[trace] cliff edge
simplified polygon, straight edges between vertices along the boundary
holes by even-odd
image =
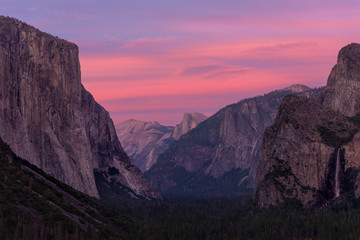
[[[99,183],[103,186],[126,189],[126,194],[138,197],[151,198],[159,196],[136,167],[132,166],[117,137],[113,123],[107,111],[97,103],[81,84],[80,64],[78,54],[78,47],[74,44],[42,32],[16,19],[0,16],[0,136],[18,156],[29,161],[61,181],[93,197],[104,197],[99,190]]]

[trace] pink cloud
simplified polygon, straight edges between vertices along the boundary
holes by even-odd
[[[107,108],[112,113],[112,117],[116,123],[131,118],[147,121],[151,120],[155,120],[161,123],[176,124],[180,121],[184,112],[191,112],[196,111],[201,112],[209,116],[217,110],[230,103],[239,101],[241,97],[239,93],[231,94],[226,93],[222,95],[218,94],[212,95],[180,95],[176,96],[172,95],[164,96],[140,97],[136,98],[114,99],[105,101],[101,101],[101,104]],[[244,94],[243,97],[251,96],[259,93],[253,92],[248,95]],[[168,103],[165,106],[164,102]]]
[[[127,49],[137,49],[136,44],[152,44],[152,52],[148,52],[148,47],[134,55],[130,52],[115,51],[92,54],[81,54],[82,73],[85,87],[93,93],[95,98],[101,102],[109,110],[116,121],[121,121],[131,117],[146,120],[156,120],[163,122],[180,114],[171,114],[171,110],[180,112],[187,111],[183,106],[189,105],[193,107],[191,111],[202,110],[209,114],[213,113],[221,107],[232,102],[225,95],[238,96],[238,99],[264,93],[298,83],[302,83],[312,87],[325,85],[330,70],[336,61],[337,50],[347,42],[340,36],[331,38],[323,37],[301,38],[273,38],[242,41],[231,39],[215,40],[207,42],[199,42],[190,40],[182,42],[174,41],[177,47],[161,45],[162,39],[145,39],[131,42]],[[188,102],[171,100],[169,99],[195,95],[209,96],[208,100]],[[146,96],[146,101],[133,101],[124,105],[121,102],[127,99],[143,99]],[[114,46],[118,45],[120,40],[114,40]],[[223,96],[214,98],[214,102],[210,96]],[[159,101],[151,99],[163,99]]]
[[[314,86],[325,82],[328,72],[323,70],[318,72],[319,69],[327,69],[328,53],[320,49],[316,42],[304,41],[288,41],[257,44],[207,44],[187,46],[180,46],[175,50],[170,50],[167,54],[148,56],[104,56],[85,56],[81,58],[82,73],[85,86],[94,93],[95,98],[101,101],[122,98],[129,98],[149,96],[172,96],[202,94],[221,94],[261,90],[274,89],[301,82]],[[293,66],[270,67],[254,66],[254,62],[245,62],[251,59],[261,59],[271,66],[273,59],[281,58],[284,63],[302,59],[307,63],[318,62],[316,66],[307,65],[301,66],[295,62]],[[239,60],[244,61],[243,65],[234,65],[226,62]],[[199,62],[205,64],[199,66]],[[321,46],[327,48],[326,44]],[[325,57],[321,57],[322,53]]]
[[[172,41],[176,38],[174,36],[168,37],[163,37],[159,36],[154,38],[147,37],[135,39],[132,39],[124,42],[124,44],[116,48],[119,50],[131,48],[145,48],[153,45],[156,44]]]
[[[116,114],[117,118],[134,116],[144,118],[169,119],[176,116],[181,116],[187,105],[209,112],[215,112],[217,108],[232,102],[236,98],[226,98],[227,95],[236,96],[240,99],[255,94],[263,93],[296,83],[301,83],[313,86],[324,85],[331,68],[335,63],[338,49],[351,42],[358,41],[360,25],[359,2],[352,0],[346,3],[338,1],[287,1],[283,0],[265,1],[209,1],[205,4],[201,1],[143,1],[141,5],[135,1],[104,3],[89,0],[86,5],[75,1],[65,1],[60,5],[52,1],[24,2],[18,6],[14,1],[5,0],[2,9],[28,22],[45,31],[71,39],[79,45],[83,85],[110,110],[111,114]],[[116,104],[129,106],[133,109],[117,108]],[[136,99],[126,104],[123,104],[125,100]],[[190,96],[192,101],[181,100]],[[172,107],[176,108],[176,114],[171,111]]]
[[[202,77],[206,79],[220,79],[227,78],[227,79],[235,77],[240,74],[243,74],[251,70],[251,68],[242,67],[236,66],[231,66],[212,65],[208,66],[204,66],[190,67],[183,69],[181,73],[179,75],[183,77],[192,77],[190,76]]]

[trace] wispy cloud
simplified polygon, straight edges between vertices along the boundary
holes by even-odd
[[[176,38],[174,36],[166,37],[159,36],[154,38],[147,37],[135,39],[132,39],[124,42],[121,46],[117,47],[118,50],[127,49],[135,49],[151,47],[157,44],[165,43],[166,42],[172,41]]]
[[[184,69],[180,74],[182,76],[188,76],[201,75],[205,73],[206,74],[222,68],[222,66],[219,66],[213,65],[211,66],[205,66],[189,67]]]
[[[120,98],[101,101],[101,104],[107,107],[107,109],[111,111],[115,123],[128,119],[133,118],[146,121],[153,120],[159,121],[160,123],[173,124],[178,124],[184,112],[201,112],[209,116],[214,112],[228,104],[242,100],[238,93],[231,94],[227,93],[225,94],[206,94],[202,95],[198,94],[190,95],[172,95],[158,96],[130,98]],[[247,97],[258,93],[243,93],[242,97]],[[164,102],[168,103],[165,106]]]
[[[271,54],[272,56],[276,55],[280,55],[289,54],[287,53],[301,50],[300,51],[308,50],[316,48],[319,45],[315,42],[300,41],[297,41],[293,42],[278,42],[266,44],[251,46],[248,48],[243,50],[244,53],[250,54],[265,55],[269,55]]]
[[[225,67],[227,68],[218,69],[218,70],[213,72],[204,78],[212,79],[223,80],[237,78],[241,75],[245,74],[246,73],[251,70],[253,69],[251,68],[232,67]]]
[[[241,74],[243,74],[251,70],[252,69],[247,67],[229,66],[215,65],[211,65],[209,66],[205,66],[189,67],[184,69],[180,74],[180,76],[187,77],[202,77],[206,79],[227,79],[236,77]]]

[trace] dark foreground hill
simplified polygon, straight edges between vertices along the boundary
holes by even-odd
[[[7,145],[0,138],[0,239],[30,239],[28,240],[40,239],[125,239],[129,237],[132,231],[136,232],[138,228],[137,222],[130,218],[118,212],[103,206],[95,200],[80,192],[75,190],[67,185],[60,182],[27,161],[16,156]]]

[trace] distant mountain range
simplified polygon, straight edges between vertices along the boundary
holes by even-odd
[[[125,150],[130,156],[134,164],[144,171],[145,175],[158,190],[166,195],[186,196],[251,194],[255,185],[256,170],[260,157],[263,135],[265,128],[272,125],[283,97],[287,95],[292,94],[315,98],[319,96],[323,88],[311,89],[303,85],[294,85],[287,88],[275,91],[265,95],[243,100],[238,103],[227,106],[209,118],[205,120],[204,116],[195,118],[193,114],[185,114],[182,123],[175,128],[162,126],[155,122],[141,122],[133,120],[129,120],[117,125],[117,132]],[[187,133],[184,133],[190,129],[191,122],[194,128]],[[176,129],[186,129],[180,132]],[[179,139],[180,134],[185,134]]]
[[[133,164],[137,166],[140,170],[144,172],[148,170],[156,163],[158,156],[168,148],[173,141],[178,140],[181,136],[197,126],[201,122],[207,118],[204,114],[198,113],[185,113],[181,122],[175,126],[165,126],[161,125],[157,122],[145,122],[132,119],[122,122],[116,125],[116,131],[120,141],[126,152],[129,156]]]

